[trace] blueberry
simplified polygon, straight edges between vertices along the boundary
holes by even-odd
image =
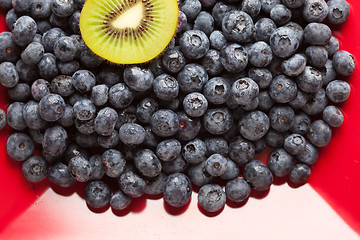
[[[64,0],[53,0],[52,2],[51,9],[53,13],[57,16],[62,17],[67,17],[69,16],[75,11],[76,7],[74,0],[62,1]]]
[[[110,205],[113,209],[120,210],[126,209],[130,204],[131,202],[131,197],[130,197],[124,193],[120,190],[119,190],[112,194],[110,201]]]
[[[253,158],[255,154],[255,148],[253,144],[253,143],[240,137],[236,138],[230,142],[228,152],[230,158],[236,163],[240,165],[243,165],[253,159]]]
[[[161,137],[169,137],[173,135],[178,131],[179,127],[179,119],[176,113],[170,110],[162,109],[157,111],[152,115],[150,123],[152,131],[157,135]]]
[[[32,4],[32,1],[30,0],[12,0],[12,6],[16,11],[21,12],[25,12],[29,10]]]
[[[221,31],[216,30],[211,33],[209,38],[211,47],[219,51],[227,44],[227,41],[225,37]]]
[[[323,114],[322,116],[324,121],[328,124],[333,127],[337,127],[341,126],[344,120],[344,117],[341,111],[337,107],[333,106],[328,106],[323,110]]]
[[[107,149],[102,155],[103,161],[103,165],[105,169],[106,175],[110,177],[115,178],[119,177],[124,172],[125,168],[126,161],[122,153],[114,149]]]
[[[23,117],[26,124],[29,128],[37,130],[39,129],[43,129],[47,126],[47,122],[41,118],[39,111],[39,103],[35,101],[31,100],[32,101],[27,102],[23,108]]]
[[[248,55],[249,61],[253,66],[258,67],[265,67],[270,64],[270,63],[272,59],[272,51],[270,47],[267,43],[262,41],[258,41],[251,45],[248,51]]]
[[[322,120],[316,120],[311,124],[309,129],[307,133],[307,136],[311,143],[316,146],[319,147],[323,147],[327,145],[330,142],[332,134],[331,127],[330,129],[329,125]]]
[[[42,45],[42,44],[35,42],[31,42],[24,50],[21,55],[21,58],[24,62],[25,63],[29,65],[35,65],[40,62],[44,54],[44,48]]]
[[[94,125],[95,130],[99,135],[103,136],[107,136],[111,135],[115,127],[118,120],[118,116],[117,112],[113,109],[109,107],[105,107],[98,112],[96,118],[95,116]],[[74,108],[74,112],[76,112],[75,109],[75,103]],[[91,102],[90,100],[89,103]]]
[[[186,60],[183,53],[178,49],[173,49],[165,52],[161,59],[161,62],[164,69],[170,73],[177,73],[185,66],[186,62]]]
[[[280,27],[275,30],[272,34],[269,41],[271,49],[275,55],[281,58],[287,58],[293,55],[297,50],[300,44],[299,38],[297,36],[295,31],[288,27]]]
[[[210,103],[215,104],[222,104],[226,102],[230,94],[230,91],[231,87],[228,81],[225,79],[221,77],[214,77],[207,82],[204,87],[203,93],[205,97]]]
[[[273,176],[271,170],[263,163],[257,160],[253,160],[251,161],[245,165],[244,172],[244,177],[247,181],[252,187],[253,188],[258,191],[264,191],[270,188],[271,185],[273,181]]]
[[[288,7],[290,8],[294,8],[295,9],[300,7],[304,4],[305,0],[282,0],[282,3]]]
[[[261,8],[261,4],[260,0],[244,0],[243,2],[242,0],[240,7],[239,5],[240,10],[245,12],[251,16],[253,18],[254,18],[259,15]],[[239,2],[241,1],[236,1]]]
[[[261,10],[265,12],[266,13],[270,13],[271,9],[276,5],[281,3],[281,0],[260,0],[261,4]]]
[[[75,48],[77,47],[75,42],[74,42],[73,38],[66,36],[64,36],[57,39],[54,45],[54,53],[57,58],[61,61],[70,61],[74,59],[75,58],[77,49]]]
[[[58,120],[63,116],[65,108],[65,104],[64,100],[60,95],[56,94],[47,94],[40,100],[39,105],[39,109],[41,117],[45,120],[49,122],[53,122]]]
[[[72,177],[70,172],[68,166],[60,162],[58,162],[48,168],[48,176],[50,181],[55,184],[61,187],[68,187],[72,186],[75,182],[74,178]]]
[[[94,104],[88,99],[81,99],[74,104],[73,109],[75,117],[79,120],[83,121],[90,120],[94,118],[95,118],[96,110],[96,108]],[[112,128],[111,132],[113,130]]]
[[[212,15],[214,19],[214,21],[216,26],[221,28],[223,21],[225,14],[233,10],[236,10],[236,7],[232,5],[228,5],[220,1],[218,1],[214,6],[212,9]]]
[[[332,24],[341,24],[345,22],[349,16],[350,12],[350,8],[349,3],[345,0],[331,0],[327,2],[328,8],[329,6],[329,11],[327,15],[327,20]]]
[[[6,17],[5,18],[6,25],[10,32],[11,31],[12,31],[14,27],[14,25],[16,21],[20,16],[20,14],[19,13],[14,10],[16,9],[11,8],[11,4],[11,0],[3,0],[6,1],[10,1],[10,7],[11,9],[6,13]],[[2,4],[4,4],[3,2]]]
[[[258,96],[259,92],[259,87],[253,79],[245,77],[247,78],[243,78],[236,80],[232,86],[231,92],[235,99],[238,104],[244,105],[248,104],[254,100]]]
[[[36,37],[39,36],[40,37],[38,42],[41,43],[42,43],[42,34],[43,34],[51,29],[52,27],[49,21],[45,20],[38,20],[37,23],[37,33],[38,31],[39,35],[38,34],[34,37],[33,42],[34,42]],[[42,0],[38,0],[40,1]]]
[[[88,160],[82,156],[80,155],[79,155],[70,159],[68,166],[71,174],[77,181],[81,182],[85,182],[89,180],[90,178],[91,170],[91,166]]]
[[[97,140],[99,145],[104,148],[107,149],[113,148],[117,146],[120,140],[119,138],[119,134],[117,130],[113,130],[111,134],[107,136],[98,135],[98,136]]]
[[[228,160],[223,156],[219,154],[213,154],[209,157],[208,157],[205,163],[205,168],[208,173],[212,176],[220,176],[224,174],[227,168],[227,166]]]
[[[279,177],[283,177],[290,173],[290,172],[294,166],[295,165],[293,156],[291,155],[282,148],[279,148],[272,152],[269,157],[268,162],[268,166],[271,171],[275,176]]]
[[[181,155],[178,155],[174,160],[170,161],[162,162],[162,169],[166,174],[170,174],[178,172],[184,172],[187,168],[189,164],[189,163],[185,161]]]
[[[288,59],[283,61],[281,65],[281,70],[282,68],[283,73],[291,77],[294,77],[299,75],[304,71],[306,66],[307,60],[305,56],[301,54],[295,54]]]
[[[251,192],[251,187],[244,179],[240,178],[237,178],[227,182],[225,186],[225,190],[226,196],[229,200],[236,202],[242,202],[248,198]]]
[[[219,135],[224,133],[228,131],[231,127],[233,123],[233,119],[231,114],[228,110],[227,108],[217,108],[213,109],[208,109],[205,114],[203,119],[205,129],[210,133],[215,135]]]
[[[4,128],[6,124],[6,112],[5,114],[4,110],[0,109],[0,130]]]
[[[108,185],[102,181],[93,181],[89,183],[88,183],[86,187],[85,188],[84,195],[87,205],[93,208],[101,208],[106,206],[110,201],[111,195],[111,191]]]
[[[65,62],[59,61],[57,64],[58,69],[60,74],[69,75],[73,75],[78,69],[79,71],[80,66],[79,62],[75,60],[67,62]]]
[[[266,142],[270,147],[275,148],[282,147],[285,137],[286,133],[279,132],[272,129],[269,129],[269,130],[265,137]]]
[[[317,149],[311,144],[307,142],[306,141],[305,149],[303,152],[297,155],[296,154],[296,158],[299,162],[304,163],[308,165],[312,165],[313,164],[317,161],[319,154]]]
[[[206,160],[206,146],[204,142],[201,140],[199,139],[195,139],[187,143],[183,146],[182,153],[183,159],[192,164],[196,164]]]
[[[214,212],[218,211],[224,207],[226,202],[226,195],[221,186],[220,186],[216,184],[208,184],[201,187],[198,194],[198,200],[199,204],[205,211],[210,212]]]
[[[295,114],[293,110],[289,107],[285,106],[281,106],[277,105],[272,108],[269,113],[270,124],[273,129],[280,132],[284,132],[290,129],[294,123]]]
[[[18,161],[24,161],[30,157],[31,157],[34,151],[34,145],[30,137],[27,135],[23,133],[14,133],[9,136],[9,137],[6,144],[6,150],[8,155],[12,158]]]
[[[120,189],[127,195],[134,198],[141,197],[144,193],[144,189],[145,191],[146,184],[145,180],[140,177],[135,173],[132,171],[125,171],[120,177],[118,182],[119,182]]]
[[[179,140],[188,141],[193,139],[197,136],[201,129],[201,123],[199,118],[191,118],[183,112],[177,112],[177,113],[179,120],[179,129],[177,133],[176,132],[176,136]]]
[[[127,123],[135,123],[137,122],[136,113],[136,107],[132,105],[131,105],[126,108],[118,111],[118,121],[116,124],[115,128],[118,129],[124,124]]]
[[[263,89],[268,87],[272,81],[272,75],[270,71],[266,68],[250,68],[248,72],[248,76],[257,83],[260,89]]]
[[[39,70],[36,65],[30,65],[26,64],[20,59],[16,64],[16,69],[18,73],[19,77],[19,79],[26,82],[30,82],[35,80],[39,77]],[[41,72],[40,72],[41,75],[43,73]]]
[[[154,93],[156,96],[158,98],[166,101],[174,99],[178,96],[179,92],[179,84],[177,80],[173,77],[165,73],[158,76],[154,79],[153,88]]]
[[[192,187],[189,178],[185,175],[181,173],[176,173],[169,175],[166,181],[164,188],[164,200],[170,205],[174,207],[181,207],[187,204],[189,201],[191,197],[192,191]]]
[[[14,102],[10,104],[7,110],[7,122],[10,127],[16,130],[25,130],[27,126],[23,116],[23,109],[25,105],[24,103],[20,102]]]
[[[7,9],[11,9],[12,7],[12,0],[3,0],[1,1],[0,2],[0,7]]]
[[[300,134],[304,136],[306,134],[310,127],[311,121],[310,117],[306,114],[302,112],[299,112],[295,117],[293,126],[289,130],[293,133]]]
[[[289,177],[290,181],[296,184],[304,184],[308,179],[311,173],[311,170],[309,166],[305,164],[296,164],[291,171],[289,175]]]
[[[65,36],[65,34],[63,30],[59,28],[52,28],[43,34],[42,41],[42,43],[46,52],[53,52],[55,43],[60,37]]]
[[[268,116],[264,113],[260,111],[253,111],[244,116],[239,122],[239,126],[238,124],[239,130],[240,132],[243,137],[249,140],[254,141],[261,139],[266,134],[270,127],[270,122]]]
[[[150,123],[151,117],[156,110],[158,109],[159,105],[154,98],[143,98],[138,105],[136,109],[136,117],[140,122],[145,123]]]
[[[14,28],[12,31],[12,38],[15,43],[20,46],[25,46],[31,42],[35,36],[36,35],[37,27],[36,23],[31,17],[27,16],[23,16],[19,18],[15,21]]]
[[[207,8],[209,7],[213,7],[217,1],[218,0],[200,0],[200,1],[202,5],[202,6]]]
[[[349,97],[351,89],[349,84],[347,82],[339,80],[334,80],[327,85],[326,90],[326,94],[329,99],[333,102],[336,103],[340,103],[346,101]]]
[[[202,94],[197,92],[194,92],[189,94],[184,98],[183,103],[184,111],[191,117],[199,117],[203,115],[206,112],[208,105],[207,99]]]
[[[187,16],[188,20],[193,21],[191,20],[195,19],[198,14],[201,10],[201,4],[199,0],[185,0],[181,6],[180,5],[180,10]]]
[[[292,17],[292,13],[291,10],[284,5],[282,4],[277,4],[271,9],[270,14],[270,18],[279,26],[281,26],[289,22]]]
[[[74,88],[80,92],[84,93],[86,92],[90,92],[95,85],[96,83],[96,79],[95,75],[91,72],[87,70],[79,70],[75,72],[72,77],[73,81],[72,81]]]
[[[35,18],[48,18],[51,14],[51,3],[52,1],[34,0],[32,0],[32,3],[29,10],[31,16]]]
[[[35,100],[39,101],[46,95],[50,93],[50,85],[48,81],[42,79],[38,79],[32,84],[31,88],[31,92],[32,96]]]
[[[8,96],[10,100],[15,101],[26,102],[31,96],[31,90],[29,84],[25,83],[18,83],[15,87],[11,88],[8,89]]]
[[[134,93],[128,86],[123,83],[118,83],[111,87],[109,91],[109,103],[116,108],[123,108],[129,106],[132,102],[134,98]]]
[[[85,134],[78,132],[75,135],[75,142],[80,146],[84,148],[91,148],[98,147],[99,145],[97,139],[98,135],[96,133],[86,134]]]
[[[325,47],[321,46],[310,46],[306,49],[305,53],[310,64],[311,65],[317,68],[321,68],[325,66],[325,65],[328,60],[328,53]]]
[[[231,41],[239,43],[245,43],[249,41],[255,30],[254,24],[252,18],[246,13],[242,11],[234,10],[225,14],[223,19],[222,22],[222,29],[223,33],[228,40]]]
[[[18,59],[19,53],[20,55],[19,49],[16,45],[12,38],[12,33],[10,32],[4,32],[0,33],[0,60],[1,62],[5,61],[14,62]]]
[[[137,145],[141,144],[145,141],[146,135],[145,129],[142,126],[135,123],[126,123],[120,127],[119,134],[120,140],[124,143],[128,145]]]
[[[66,150],[67,143],[68,137],[67,131],[62,127],[60,126],[53,126],[55,127],[47,128],[46,130],[43,137],[42,143],[43,151],[47,156],[54,157],[60,157]]]
[[[255,28],[254,36],[257,41],[263,41],[269,43],[270,37],[272,34],[276,29],[276,25],[273,20],[272,20],[269,18],[261,18],[256,22],[254,26]]]
[[[9,88],[15,87],[18,84],[19,80],[19,76],[17,72],[14,64],[10,62],[2,62],[0,65],[0,82],[2,86]]]
[[[159,159],[166,162],[175,160],[180,154],[181,152],[181,144],[178,140],[174,139],[168,139],[159,143],[156,148],[156,154]]]
[[[48,80],[53,78],[58,75],[58,71],[57,64],[56,56],[51,53],[45,53],[40,61],[39,60],[38,66],[40,77]]]
[[[330,39],[324,46],[328,52],[328,56],[331,57],[339,50],[339,42],[337,38],[333,36],[332,35]]]
[[[333,62],[331,60],[327,60],[327,61],[324,67],[321,71],[323,80],[323,87],[327,85],[330,82],[336,79],[337,74],[333,65]]]
[[[274,103],[268,91],[261,91],[259,94],[258,98],[257,98],[259,102],[258,105],[258,109],[264,112],[266,112],[270,110],[274,104]]]
[[[144,69],[137,67],[129,67],[131,68],[126,68],[124,71],[124,81],[132,90],[142,92],[140,91],[145,91],[151,88],[154,80],[154,77],[152,73],[149,69]]]
[[[297,78],[297,84],[298,88],[305,92],[310,93],[314,93],[316,92],[322,87],[323,81],[321,72],[315,68],[308,66],[306,66],[304,70]]]
[[[214,19],[211,14],[205,11],[203,11],[199,13],[194,21],[194,24],[193,29],[196,30],[200,30],[202,31],[208,36],[213,32],[214,28]]]
[[[188,93],[196,91],[200,92],[208,80],[208,76],[205,69],[200,65],[196,64],[188,64],[180,71],[177,77],[177,78],[179,85],[180,90],[185,93]]]
[[[282,103],[286,103],[292,101],[296,97],[297,93],[297,87],[296,83],[289,78],[284,75],[280,75],[276,77],[275,77],[271,83],[269,87],[269,93],[271,97],[275,102]]]
[[[185,56],[186,57],[190,59],[199,59],[203,57],[209,49],[210,47],[210,42],[208,38],[204,32],[200,30],[189,30],[185,32],[184,32],[181,37],[179,41],[179,43],[180,49]]]
[[[333,64],[334,68],[338,74],[345,76],[349,76],[354,72],[355,66],[355,62],[354,58],[351,54],[346,51],[338,51],[334,54],[333,59]]]
[[[68,97],[72,95],[74,91],[73,85],[73,81],[72,77],[64,75],[58,75],[58,76],[54,78],[51,82],[50,87],[50,89],[52,93],[56,93],[62,96],[63,97]]]
[[[196,165],[192,165],[188,170],[188,176],[192,183],[195,185],[200,187],[211,182],[215,178],[209,174],[206,170],[205,165],[205,161],[203,161]]]
[[[161,163],[155,153],[148,149],[142,149],[137,152],[134,157],[134,161],[135,165],[142,175],[146,176],[147,177],[155,177],[159,175],[161,171],[162,167],[161,168]]]
[[[48,169],[46,161],[42,158],[38,156],[33,156],[28,159],[23,163],[22,168],[22,172],[24,176],[28,181],[33,182],[39,182],[45,179],[47,175],[48,171]]]
[[[84,67],[89,68],[96,68],[100,66],[104,61],[104,59],[103,59],[94,53],[88,48],[85,45],[84,49],[80,51],[80,55],[79,58],[80,62]]]
[[[306,140],[305,139],[302,135],[298,134],[292,134],[288,136],[287,136],[284,141],[284,147],[287,152],[293,155],[301,154],[301,153],[305,151],[306,144]]]
[[[188,22],[186,14],[180,10],[179,9],[178,22],[176,32],[177,33],[181,33],[187,30]]]
[[[322,112],[325,107],[326,107],[328,103],[328,99],[327,99],[325,90],[322,87],[320,90],[315,93],[309,95],[308,98],[308,99],[305,105],[302,109],[306,114],[311,115],[316,115]]]
[[[304,2],[303,7],[303,18],[308,22],[321,22],[327,17],[329,10],[329,8],[327,4],[324,0],[308,0]]]
[[[305,27],[304,32],[304,37],[306,41],[310,44],[315,45],[323,45],[327,44],[330,40],[332,33],[331,29],[326,25],[321,23],[310,23]],[[321,1],[319,0],[310,0],[313,1]]]
[[[67,165],[70,160],[70,159],[76,156],[82,156],[86,159],[90,158],[90,156],[88,152],[79,146],[73,143],[68,146],[64,154],[63,158],[63,162]]]
[[[220,74],[223,70],[224,68],[220,60],[220,52],[216,50],[212,49],[211,48],[201,60],[201,64],[205,69],[210,76],[216,76]]]
[[[153,178],[150,178],[146,179],[146,185],[144,190],[146,194],[153,195],[157,195],[163,193],[163,191],[167,177],[167,175],[162,172],[159,172],[161,173],[157,176]]]
[[[80,20],[80,13],[82,13],[78,10],[76,11],[70,16],[68,21],[68,25],[72,33],[76,34],[80,34],[79,22]]]
[[[102,179],[102,178],[105,174],[105,170],[103,166],[102,161],[103,160],[101,155],[93,155],[89,160],[89,161],[91,168],[90,179],[93,180],[98,180]]]
[[[214,137],[210,138],[206,138],[204,141],[204,142],[206,146],[206,156],[208,157],[214,154],[220,154],[225,155],[228,153],[228,149],[229,147],[227,142],[224,138],[218,137]]]

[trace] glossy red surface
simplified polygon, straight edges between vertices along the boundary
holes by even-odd
[[[342,107],[345,118],[344,124],[338,129],[334,130],[333,138],[330,144],[321,150],[320,158],[316,164],[312,167],[312,174],[309,183],[333,208],[344,220],[351,227],[360,235],[360,196],[359,192],[360,180],[360,156],[357,150],[360,145],[360,114],[358,102],[360,102],[360,82],[357,80],[360,75],[360,68],[359,64],[360,54],[360,14],[356,13],[357,0],[347,0],[352,6],[350,16],[346,24],[336,30],[334,34],[340,41],[342,50],[347,50],[355,56],[357,67],[353,75],[349,80],[352,88],[352,92],[348,101]],[[34,204],[44,191],[50,186],[47,180],[39,184],[33,184],[24,180],[21,174],[21,164],[11,159],[7,156],[5,147],[7,138],[11,131],[9,127],[0,132],[0,180],[1,184],[0,197],[0,233],[14,220]],[[6,89],[0,86],[0,108],[6,109],[8,105]],[[131,211],[141,213],[142,209],[146,207],[146,201],[134,201]],[[0,11],[0,31],[6,31],[4,20],[5,11]],[[177,216],[177,212],[167,206],[164,206],[168,213]],[[259,198],[264,197],[255,195],[252,197]],[[123,215],[128,214],[125,212],[116,214]],[[29,228],[33,225],[29,222]],[[37,217],[40,219],[42,214]]]

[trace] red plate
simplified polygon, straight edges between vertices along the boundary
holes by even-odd
[[[0,132],[0,235],[1,239],[34,239],[53,238],[65,239],[82,238],[113,237],[117,236],[121,239],[131,237],[135,238],[157,239],[163,236],[174,237],[175,235],[192,237],[201,236],[209,238],[217,236],[242,236],[246,237],[248,232],[252,232],[260,238],[262,232],[257,229],[264,229],[270,238],[282,239],[287,238],[294,239],[294,232],[284,230],[283,226],[274,223],[284,223],[289,230],[299,227],[304,230],[309,229],[307,233],[298,233],[298,237],[320,234],[321,239],[335,239],[336,232],[343,233],[336,228],[345,229],[340,223],[335,221],[335,226],[331,226],[331,218],[327,224],[327,214],[317,220],[318,215],[323,213],[319,204],[325,204],[315,199],[307,185],[297,189],[291,189],[286,183],[280,188],[274,185],[268,196],[257,202],[258,196],[251,197],[243,207],[227,205],[222,213],[209,220],[210,216],[202,215],[197,208],[196,199],[193,199],[189,207],[178,212],[163,204],[162,200],[155,200],[140,198],[133,203],[128,211],[113,214],[110,209],[101,214],[95,214],[88,210],[83,200],[79,197],[82,193],[74,194],[80,187],[58,195],[53,194],[51,189],[41,196],[50,187],[47,180],[39,184],[33,184],[24,180],[21,174],[21,164],[11,159],[7,156],[5,147],[7,138],[11,131],[9,127]],[[353,54],[357,63],[357,67],[353,75],[349,80],[352,90],[350,98],[342,108],[345,118],[344,124],[338,129],[334,130],[333,138],[328,146],[321,150],[320,158],[313,168],[309,184],[336,212],[353,230],[360,234],[360,159],[357,149],[360,145],[360,113],[357,104],[360,100],[360,83],[357,79],[360,73],[358,61],[360,54],[360,15],[355,11],[357,0],[347,0],[352,5],[350,17],[346,23],[333,34],[340,40],[341,50],[346,50]],[[6,109],[8,104],[6,89],[0,86],[0,108]],[[6,31],[5,18],[6,11],[0,11],[0,31]],[[249,219],[248,223],[254,221],[253,227],[237,224],[242,219]],[[270,222],[266,224],[262,219],[267,219],[267,212],[258,212],[266,208],[274,224]],[[305,221],[298,218],[304,211],[309,215]],[[323,225],[318,221],[318,226],[310,227],[314,220],[325,221]],[[227,226],[234,226],[226,231],[219,231]],[[281,213],[282,208],[284,213],[294,211],[294,215]],[[254,220],[256,214],[262,216]],[[188,219],[194,220],[199,222],[192,222]],[[342,239],[349,239],[343,235]]]

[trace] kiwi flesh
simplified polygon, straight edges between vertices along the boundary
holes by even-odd
[[[160,54],[166,47],[171,40],[176,30],[178,19],[178,5],[177,0],[87,0],[84,5],[80,17],[80,31],[85,43],[94,53],[111,62],[121,64],[131,64],[147,62]]]

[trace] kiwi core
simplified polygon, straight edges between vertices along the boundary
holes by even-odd
[[[130,28],[134,29],[138,28],[141,24],[141,22],[144,17],[144,5],[140,2],[138,2],[124,13],[114,18],[114,19],[110,24],[115,28],[120,30],[123,29]]]

